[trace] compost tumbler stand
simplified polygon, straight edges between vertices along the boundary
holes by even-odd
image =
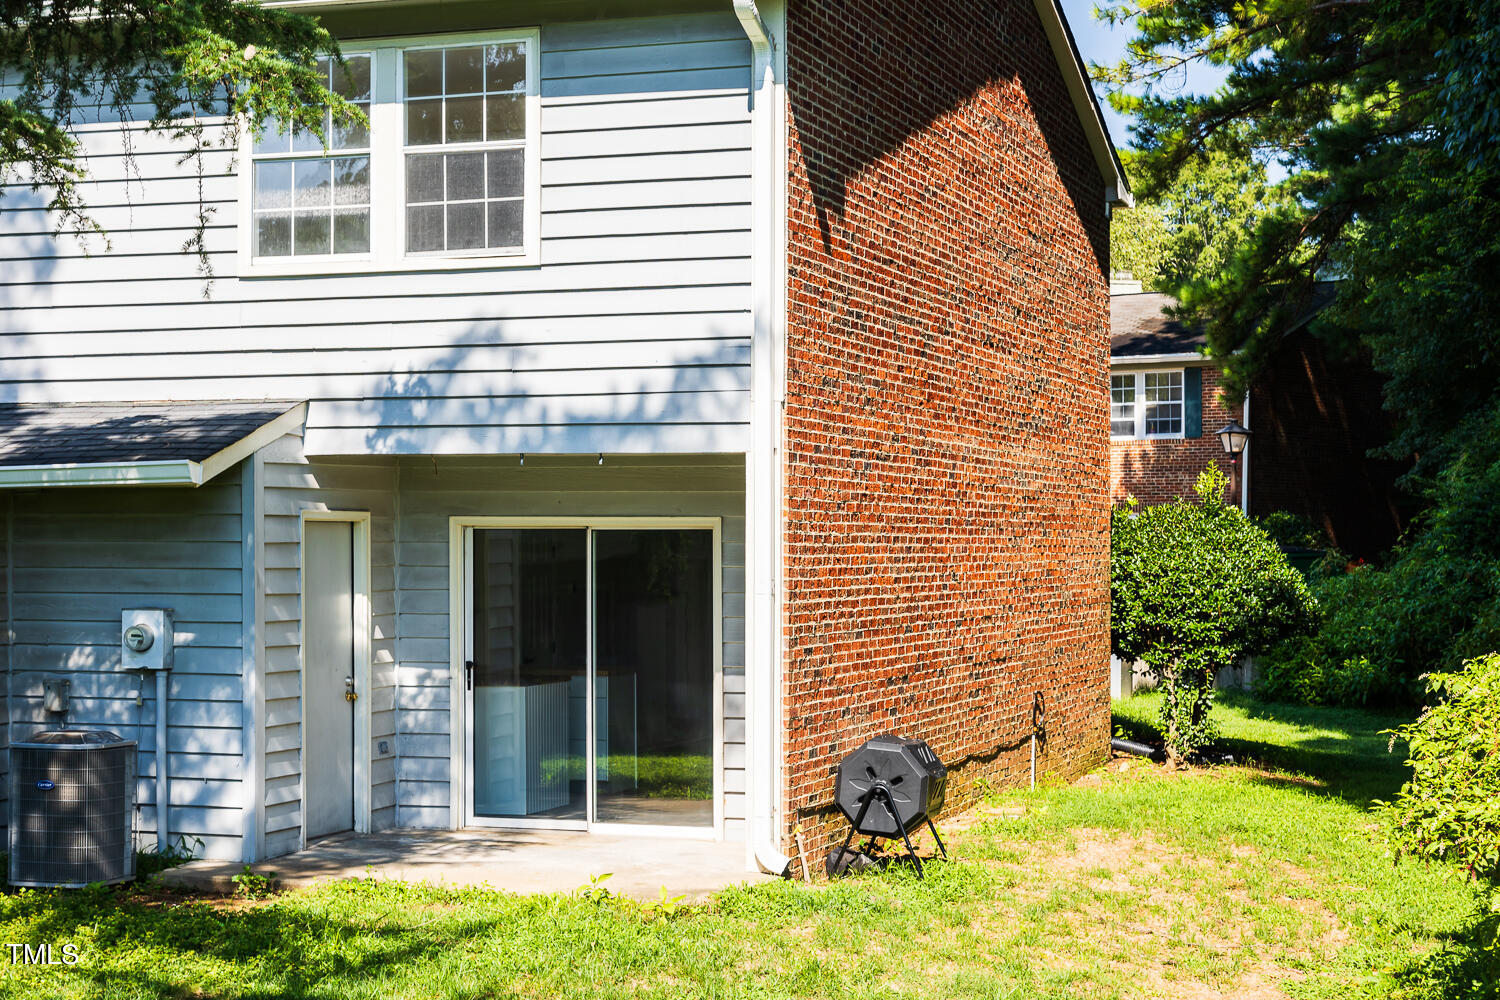
[[[876,781],[862,799],[860,808],[845,840],[837,855],[838,861],[844,864],[845,872],[849,865],[845,860],[854,835],[859,831],[869,809],[878,796],[900,831],[908,855],[914,863],[919,878],[925,878],[924,867],[910,840],[898,807],[888,786],[884,781]],[[927,824],[945,860],[949,856],[930,815]],[[871,834],[872,845],[880,836]]]

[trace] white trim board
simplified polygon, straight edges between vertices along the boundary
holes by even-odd
[[[290,431],[300,430],[306,418],[307,404],[303,401],[216,453],[200,461],[183,459],[90,463],[66,463],[8,466],[0,467],[0,489],[20,489],[68,486],[200,486]]]
[[[1146,365],[1146,366],[1176,363],[1186,366],[1213,367],[1217,364],[1216,360],[1200,352],[1182,352],[1174,353],[1111,356],[1110,363],[1112,369]]]
[[[1086,68],[1078,51],[1059,0],[1032,0],[1091,150],[1105,185],[1106,206],[1133,208],[1134,202],[1128,181],[1089,80]]]

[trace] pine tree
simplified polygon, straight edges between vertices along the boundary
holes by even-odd
[[[301,128],[324,138],[329,123],[363,122],[363,114],[330,90],[316,60],[323,55],[339,59],[337,42],[315,19],[292,11],[268,9],[251,0],[3,0],[0,11],[0,183],[24,183],[45,194],[58,230],[106,235],[90,215],[79,186],[88,175],[76,127],[92,117],[140,126],[172,137],[201,179],[206,150],[237,147],[242,129]],[[198,224],[185,249],[198,253],[201,267],[208,273],[202,234],[212,212],[200,202]],[[125,153],[131,163],[127,129]]]

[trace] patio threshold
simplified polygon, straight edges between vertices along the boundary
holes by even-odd
[[[683,895],[695,902],[731,885],[770,880],[772,876],[746,871],[745,844],[582,832],[489,830],[441,831],[398,830],[365,835],[343,834],[323,839],[298,852],[257,863],[251,867],[260,874],[275,871],[280,888],[296,888],[344,879],[359,878],[424,882],[455,887],[486,885],[498,890],[522,894],[569,892],[589,884],[592,875],[612,874],[604,884],[612,893],[643,899],[658,899],[664,886],[670,896]],[[227,894],[235,891],[234,876],[243,872],[244,862],[198,860],[161,872],[161,882],[176,888]]]

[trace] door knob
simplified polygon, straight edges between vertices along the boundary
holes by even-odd
[[[351,702],[356,701],[358,696],[354,688],[354,681],[351,676],[347,676],[344,680],[345,688],[345,695],[346,701]]]

